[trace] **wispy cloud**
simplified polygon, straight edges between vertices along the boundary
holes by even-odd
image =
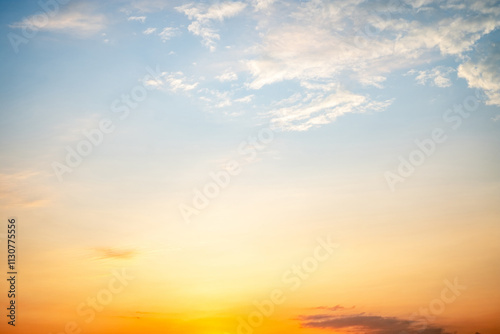
[[[31,171],[21,171],[23,172],[7,173],[0,173],[0,205],[9,208],[19,208],[42,207],[46,205],[50,202],[49,198],[50,198],[49,188],[43,182],[44,175],[39,172]]]
[[[216,80],[217,79],[221,82],[225,82],[237,80],[238,78],[237,74],[231,71],[227,71],[222,74],[218,76],[216,76]]]
[[[412,75],[416,74],[416,80],[418,84],[423,85],[430,84],[434,86],[441,87],[448,87],[452,85],[450,75],[456,71],[450,67],[439,66],[432,69],[419,71],[412,70],[407,73]]]
[[[149,35],[155,32],[158,29],[151,27],[148,28],[143,31],[143,34],[148,35]]]
[[[129,18],[128,16],[128,21],[138,21],[142,23],[144,23],[146,19],[146,16],[130,16]]]
[[[169,4],[169,2],[162,0],[132,0],[130,4],[126,8],[127,11],[138,11],[142,13],[156,12],[166,9]]]
[[[245,96],[244,97],[235,99],[234,101],[240,103],[248,103],[252,101],[255,95],[253,94]]]
[[[71,7],[67,10],[49,18],[47,21],[41,21],[34,15],[26,18],[21,21],[11,24],[9,27],[19,29],[31,29],[43,31],[48,31],[61,33],[72,34],[81,37],[88,37],[102,30],[106,27],[106,17],[102,14],[97,14],[92,6],[83,4],[79,4]]]
[[[161,90],[163,90],[175,93],[180,92],[188,92],[193,90],[198,86],[198,82],[188,79],[183,73],[184,72],[162,72],[160,76],[155,80],[151,80],[146,82],[147,86]]]
[[[338,88],[333,91],[312,91],[303,97],[302,94],[292,99],[282,101],[285,106],[272,110],[269,114],[271,118],[271,123],[274,127],[279,128],[285,131],[304,131],[316,126],[327,124],[332,122],[338,117],[347,113],[361,113],[369,111],[381,111],[390,105],[392,101],[388,100],[384,101],[373,101],[362,95],[356,94],[340,88]]]
[[[216,47],[216,41],[220,39],[220,36],[217,30],[212,27],[214,21],[222,22],[224,19],[232,17],[238,14],[247,6],[246,3],[240,2],[223,2],[209,6],[205,4],[196,4],[192,3],[177,7],[176,10],[186,15],[193,22],[188,26],[188,30],[193,34],[202,38],[202,43],[212,51],[215,51]]]
[[[344,310],[347,308],[345,307],[340,305],[337,305],[333,306],[320,306],[313,308],[316,309],[320,310],[335,311]],[[355,308],[354,306],[350,308],[352,309]]]
[[[276,0],[252,0],[252,4],[257,11],[265,10],[269,8],[272,4],[276,2]]]
[[[101,260],[112,259],[116,259],[121,260],[130,259],[136,256],[137,254],[137,250],[112,248],[103,247],[101,248],[94,248],[93,251],[94,255],[93,256],[97,259]]]
[[[222,108],[231,106],[233,103],[232,96],[232,92],[228,91],[221,91],[214,89],[206,89],[206,88],[199,91],[204,94],[200,98],[201,100],[209,103],[212,108]]]
[[[170,39],[178,34],[178,29],[173,27],[166,27],[158,34],[163,41],[166,41]]]

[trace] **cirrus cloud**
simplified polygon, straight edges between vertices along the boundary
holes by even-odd
[[[188,31],[189,31],[196,36],[201,36],[203,45],[207,47],[212,51],[215,51],[216,47],[216,41],[220,39],[220,35],[218,34],[217,30],[212,27],[214,21],[222,22],[224,19],[232,17],[241,12],[247,5],[245,2],[222,2],[222,3],[214,4],[209,6],[204,4],[196,4],[192,3],[176,7],[176,10],[186,15],[192,22],[188,27]]]

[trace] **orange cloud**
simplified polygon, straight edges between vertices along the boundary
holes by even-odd
[[[96,255],[95,257],[100,260],[105,259],[116,259],[123,260],[130,259],[136,256],[137,252],[136,250],[124,249],[120,249],[103,247],[101,248],[94,248],[93,251],[94,251]]]

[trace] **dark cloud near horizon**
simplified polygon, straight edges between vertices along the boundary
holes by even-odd
[[[363,313],[362,314],[335,316],[325,314],[301,316],[302,326],[310,328],[316,328],[343,329],[356,330],[360,332],[374,334],[451,334],[443,328],[429,325],[424,326],[421,322],[402,319],[395,317],[388,317],[373,315],[367,315]],[[329,309],[320,307],[319,309]]]

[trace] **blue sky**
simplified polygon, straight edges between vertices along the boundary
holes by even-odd
[[[249,134],[254,128],[270,125],[283,132],[285,140],[307,141],[309,145],[324,147],[355,142],[357,138],[365,144],[387,136],[387,147],[401,145],[433,127],[445,110],[476,90],[485,96],[480,117],[493,129],[500,97],[497,76],[498,53],[496,24],[498,9],[493,0],[466,6],[459,2],[431,1],[383,3],[343,2],[279,2],[274,1],[195,3],[141,1],[100,3],[71,1],[57,6],[57,12],[46,12],[37,3],[29,2],[17,7],[13,5],[2,14],[4,38],[2,50],[3,68],[4,136],[17,138],[12,150],[26,150],[42,164],[65,153],[61,148],[77,139],[81,130],[104,116],[116,120],[110,104],[132,90],[148,72],[146,68],[157,69],[162,73],[153,86],[148,86],[148,95],[133,112],[134,119],[117,123],[119,137],[120,131],[136,131],[135,144],[178,142],[197,144],[201,155],[211,150],[224,154],[239,144],[242,131]],[[45,25],[29,22],[40,13],[51,18]],[[331,132],[331,140],[316,138],[316,133]],[[356,127],[336,125],[337,120],[350,123]],[[28,139],[31,135],[39,139],[34,146]],[[17,45],[13,36],[27,39]],[[51,145],[50,151],[36,145]],[[30,27],[36,32],[33,37],[28,35]],[[356,139],[349,135],[357,130]]]
[[[345,275],[334,286],[356,297],[329,302],[319,296],[329,278],[336,275],[333,269],[324,273],[316,290],[304,290],[304,303],[292,302],[286,316],[295,316],[298,308],[345,303],[368,305],[366,313],[400,316],[397,301],[377,308],[374,296],[358,297],[355,283],[367,275],[388,283],[386,287],[402,285],[366,263],[383,257],[390,265],[400,262],[390,249],[427,249],[424,253],[412,253],[411,270],[427,273],[436,285],[457,274],[479,289],[443,321],[444,327],[459,319],[485,295],[497,292],[498,273],[488,270],[500,261],[492,240],[499,235],[497,222],[500,178],[500,2],[494,0],[298,1],[260,0],[236,1],[61,1],[4,2],[0,17],[1,101],[0,137],[3,144],[1,153],[2,209],[16,212],[26,220],[26,238],[34,242],[26,249],[54,265],[68,259],[49,259],[53,248],[77,257],[91,249],[133,250],[133,267],[140,271],[140,260],[158,269],[158,275],[183,287],[174,293],[185,298],[195,293],[182,283],[185,274],[169,277],[162,261],[172,260],[180,272],[205,274],[198,266],[215,254],[228,266],[237,254],[251,263],[245,270],[260,272],[255,289],[272,286],[264,271],[287,266],[279,261],[310,246],[304,239],[332,233],[346,246],[337,270]],[[233,159],[242,169],[203,209],[195,208],[196,193],[212,182],[211,173],[227,172]],[[420,154],[417,142],[433,140],[436,128],[445,138],[405,176],[399,171],[402,159],[408,161]],[[68,164],[68,150],[76,151],[90,141],[84,134],[98,130],[103,135],[75,167]],[[487,333],[499,306],[489,303],[478,317]],[[230,286],[227,291],[236,291],[234,300],[221,293],[231,306],[238,305],[255,290]],[[415,282],[404,310],[418,309],[422,286]],[[260,237],[269,253],[262,255],[254,241]],[[478,330],[465,320],[451,328]],[[264,144],[258,137],[265,130],[273,138]],[[187,220],[183,205],[197,212]],[[225,268],[228,279],[242,274]],[[103,134],[102,121],[114,129]],[[352,260],[361,261],[356,269],[350,268]],[[470,274],[474,269],[483,276],[475,278]],[[144,277],[146,285],[158,278]],[[193,249],[203,254],[192,259]],[[424,264],[430,253],[433,265]],[[147,221],[147,230],[137,222]]]

